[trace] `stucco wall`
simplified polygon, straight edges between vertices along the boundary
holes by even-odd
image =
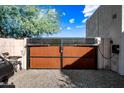
[[[120,5],[104,5],[100,6],[92,16],[87,20],[86,25],[86,36],[89,37],[95,37],[110,38],[112,41],[113,39],[113,44],[117,44],[120,45],[121,41],[122,21],[122,6]],[[99,58],[101,61],[104,60],[101,64],[103,64],[103,66],[98,68],[105,68],[105,65],[109,67],[110,65],[110,69],[114,71],[118,72],[119,60],[120,54],[115,54],[115,55],[112,59],[107,61],[102,57],[100,57],[100,53],[97,54],[99,54]],[[102,53],[103,52],[104,52],[104,56],[108,56],[107,57],[114,55],[111,52],[111,51],[108,52],[107,50],[111,50],[110,44],[107,39],[107,41],[103,43],[105,44],[102,44],[103,47],[101,47],[101,49],[103,48]]]
[[[9,39],[4,38],[0,38],[0,54],[4,52],[9,52],[10,55],[15,56],[20,56],[23,54],[21,53],[23,50],[23,40],[12,39],[8,38]]]
[[[0,55],[1,55],[3,54],[1,53],[8,52],[10,56],[22,56],[22,58],[20,59],[22,63],[22,66],[25,70],[26,66],[26,48],[25,47],[26,43],[26,39],[19,39],[5,38],[0,38]]]
[[[119,73],[122,75],[124,75],[124,6],[122,6],[122,27],[121,40],[120,52],[120,56],[119,67]]]

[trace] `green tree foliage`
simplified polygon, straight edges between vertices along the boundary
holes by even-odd
[[[38,8],[35,6],[0,6],[0,37],[5,37],[22,38],[27,37],[38,36],[44,34],[51,34],[55,33],[59,31],[59,22],[58,13],[54,10],[56,9],[42,9]]]

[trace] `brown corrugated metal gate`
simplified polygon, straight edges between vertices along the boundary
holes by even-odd
[[[96,46],[86,45],[87,44],[83,45],[75,45],[71,44],[71,45],[60,43],[62,44],[57,45],[53,45],[41,44],[37,45],[37,44],[32,46],[32,45],[29,47],[28,52],[29,53],[28,56],[29,57],[28,62],[28,68],[57,68],[74,69],[93,69],[97,68],[97,58],[96,51],[97,53],[97,48]]]

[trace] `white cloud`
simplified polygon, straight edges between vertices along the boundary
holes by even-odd
[[[76,26],[76,28],[83,28],[85,26],[82,25],[78,25],[80,26]]]
[[[67,27],[67,30],[71,30],[71,27]]]
[[[84,15],[84,17],[90,17],[95,11],[99,6],[100,5],[85,5],[85,7],[83,11],[82,12]]]
[[[58,28],[61,30],[62,30],[62,27]]]
[[[88,18],[86,18],[82,20],[82,23],[86,23],[87,19]]]
[[[50,11],[53,11],[51,12],[56,13],[56,9],[54,8],[55,9],[50,9]]]
[[[65,16],[67,14],[64,12],[63,11],[62,16]]]
[[[75,19],[73,18],[69,20],[70,23],[74,23],[75,21]]]

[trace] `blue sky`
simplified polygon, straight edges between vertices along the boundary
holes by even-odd
[[[58,12],[61,16],[60,17],[60,30],[62,30],[57,33],[52,35],[49,35],[50,38],[51,37],[85,37],[86,35],[86,27],[85,23],[87,19],[91,16],[98,7],[97,5],[50,5],[42,6],[43,5],[39,6],[41,8],[46,7],[44,8],[49,8],[53,9]],[[44,37],[48,37],[45,35],[44,36]]]

